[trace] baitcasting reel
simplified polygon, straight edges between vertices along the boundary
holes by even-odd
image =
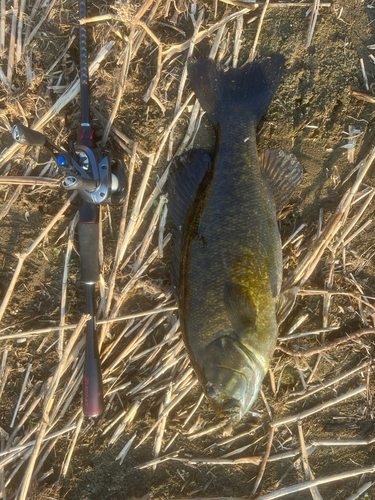
[[[59,169],[67,175],[62,181],[62,186],[67,190],[77,190],[84,201],[97,205],[104,204],[118,205],[124,202],[127,188],[127,179],[126,166],[121,158],[111,158],[110,152],[103,156],[101,148],[96,147],[93,137],[94,132],[90,125],[80,127],[78,131],[77,145],[70,144],[71,148],[70,152],[61,149],[56,146],[40,132],[31,129],[21,124],[15,124],[12,129],[14,140],[20,144],[34,146],[44,146],[54,158]]]

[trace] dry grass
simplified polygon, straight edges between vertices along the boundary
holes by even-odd
[[[141,470],[172,461],[192,466],[224,465],[229,469],[244,464],[259,467],[250,485],[254,495],[260,491],[270,463],[286,462],[295,470],[302,464],[302,482],[280,489],[281,477],[267,486],[269,493],[256,497],[265,500],[309,489],[313,498],[322,498],[319,488],[326,483],[375,472],[373,464],[316,478],[312,466],[314,453],[328,444],[318,440],[309,442],[305,421],[317,426],[314,419],[328,408],[336,408],[345,421],[345,401],[361,409],[360,420],[372,419],[372,339],[374,332],[375,297],[367,296],[357,271],[364,267],[370,252],[349,263],[348,255],[363,231],[368,231],[367,213],[375,191],[364,183],[375,156],[375,149],[356,167],[338,206],[327,221],[320,220],[318,232],[306,225],[286,239],[284,247],[285,275],[283,290],[298,294],[298,310],[319,306],[320,324],[301,332],[304,319],[293,317],[284,327],[269,377],[262,390],[264,408],[258,416],[259,425],[243,431],[220,416],[207,421],[202,410],[204,399],[182,341],[174,298],[156,279],[147,278],[169,248],[170,233],[164,234],[167,201],[163,193],[171,158],[193,143],[202,115],[199,104],[187,88],[186,70],[173,58],[193,51],[202,42],[209,43],[209,56],[226,64],[238,64],[244,15],[256,9],[258,28],[249,58],[255,58],[259,35],[267,8],[278,8],[267,0],[258,10],[253,6],[229,7],[220,20],[208,23],[201,4],[189,6],[191,34],[184,43],[172,43],[170,31],[181,29],[171,22],[183,15],[186,4],[153,0],[144,3],[104,3],[102,16],[85,20],[92,28],[92,101],[105,128],[104,143],[108,136],[120,147],[129,167],[131,183],[125,207],[109,208],[106,220],[115,217],[118,229],[111,244],[103,245],[106,251],[100,285],[100,337],[106,408],[97,425],[109,446],[124,440],[131,428],[153,409],[156,416],[142,435],[132,435],[116,458],[122,462],[127,454],[150,438],[154,440],[153,458],[137,467]],[[72,312],[66,314],[66,297],[76,292],[73,237],[75,209],[60,189],[65,203],[11,255],[19,260],[3,298],[0,314],[4,321],[0,335],[0,391],[12,405],[11,419],[1,418],[0,498],[59,498],[59,487],[43,488],[49,455],[65,438],[66,454],[60,462],[59,481],[68,476],[71,459],[91,424],[83,419],[80,401],[85,341],[80,333],[88,317]],[[74,2],[35,2],[36,10],[21,1],[25,14],[18,11],[5,18],[5,52],[9,65],[3,76],[1,130],[5,133],[17,119],[43,131],[58,144],[63,144],[71,135],[62,116],[66,109],[70,128],[76,127],[79,117],[75,98],[78,92],[76,63],[68,49],[74,41],[70,27],[79,25]],[[24,265],[36,253],[40,259],[66,244],[60,305],[61,322],[54,318],[47,328],[27,328],[28,317],[18,317],[15,304],[18,300],[20,276],[25,272]],[[147,137],[141,145],[113,126],[128,95],[136,94],[137,65],[155,50],[156,60],[144,101],[152,99],[163,113],[170,110],[157,137]],[[42,152],[9,145],[1,152],[0,163],[3,167],[1,183],[13,184],[15,174],[29,176],[16,191],[10,191],[3,216],[12,217],[20,201],[21,189],[34,190],[39,184],[39,196],[52,200],[58,174],[48,158],[42,160]],[[14,356],[25,356],[22,340],[34,354],[42,351],[50,356],[47,378],[40,362],[30,365],[19,386],[8,382],[17,369]],[[177,447],[179,437],[200,443],[210,436],[211,443],[205,456],[189,456]],[[46,28],[55,51],[46,70],[37,53],[48,48],[38,37]],[[306,45],[310,44],[316,26],[320,1],[314,1]],[[64,31],[63,43],[57,43],[44,24],[50,19]],[[339,310],[345,305],[363,326],[359,331],[346,326],[349,315]],[[280,388],[289,375],[297,390],[279,399]],[[324,275],[325,289],[315,291],[312,279],[318,267]],[[127,309],[140,293],[144,298],[137,312]],[[341,433],[328,446],[352,446],[341,441],[346,432]],[[235,449],[235,440],[250,436],[250,443]],[[178,80],[178,92],[167,96],[172,81]],[[359,484],[356,499],[373,483]],[[357,440],[354,445],[370,447],[373,440]],[[361,367],[353,369],[353,362],[360,357]],[[166,22],[166,31],[155,29]]]

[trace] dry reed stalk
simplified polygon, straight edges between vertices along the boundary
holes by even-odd
[[[136,437],[136,432],[125,445],[119,454],[116,458],[116,460],[120,460],[120,465],[122,465],[123,461],[127,455]]]
[[[0,399],[2,394],[2,393],[4,389],[7,379],[8,376],[10,371],[10,367],[8,366],[7,366],[4,371],[2,377],[0,387]]]
[[[0,213],[0,220],[4,218],[9,212],[11,208],[14,203],[18,198],[22,190],[22,183],[20,186],[19,184],[7,202],[3,207]],[[27,176],[29,175],[33,168],[33,164],[29,164],[27,168],[24,175]]]
[[[6,8],[6,0],[1,0],[0,13],[0,55],[1,53],[2,55],[5,50],[5,36]]]
[[[290,396],[294,398],[286,401],[286,404],[293,404],[296,402],[306,398],[339,382],[362,370],[368,366],[368,362],[365,362],[349,371],[342,374],[329,381],[323,383],[319,386],[306,392],[300,396],[296,397],[293,397],[293,392]]]
[[[42,0],[35,0],[30,14],[28,17],[28,22],[26,23],[25,38],[26,39],[29,35],[31,31],[32,22],[38,11],[39,11]]]
[[[357,490],[354,494],[350,495],[346,500],[356,500],[361,497],[361,495],[367,491],[375,482],[367,482]],[[364,496],[363,498],[365,498]]]
[[[121,250],[125,233],[126,221],[128,207],[130,198],[130,194],[132,185],[137,151],[137,143],[133,142],[133,148],[129,166],[128,179],[126,198],[123,207],[120,223],[118,234],[118,238],[115,255],[110,277],[108,281],[108,292],[105,306],[104,317],[108,318],[109,311],[111,306],[113,295],[118,268],[121,260]]]
[[[157,379],[163,374],[180,362],[180,358],[175,359],[171,359],[164,363],[163,365],[153,372],[145,379],[141,382],[135,387],[128,391],[129,396],[140,393],[149,385]]]
[[[109,367],[104,370],[103,375],[107,375],[127,356],[138,346],[142,343],[145,339],[154,329],[154,324],[151,329],[149,327],[155,318],[151,316],[147,321],[143,327],[138,333],[132,340],[116,357],[111,363]],[[141,386],[140,384],[133,389],[135,393]],[[106,358],[111,354],[111,349],[106,353]],[[165,320],[164,316],[159,319],[159,323]]]
[[[363,304],[368,305],[367,299],[375,300],[375,297],[365,296],[364,295],[362,300],[362,295],[352,292],[348,292],[341,290],[316,290],[310,289],[312,290],[298,290],[297,295],[305,296],[312,295],[323,295],[323,296],[327,295],[331,296],[336,295],[341,295],[349,297],[355,299],[353,300],[361,301]]]
[[[15,55],[16,63],[19,63],[21,59],[22,49],[22,40],[23,20],[26,3],[26,0],[21,0],[21,2],[18,20],[17,44]]]
[[[341,473],[302,483],[288,487],[280,489],[270,493],[261,496],[256,499],[259,500],[272,500],[280,498],[286,495],[292,494],[308,489],[312,487],[330,483],[330,482],[341,481],[346,478],[358,476],[358,475],[374,473],[375,471],[375,465],[372,466],[361,468],[354,470]]]
[[[35,409],[41,401],[44,395],[44,393],[40,393],[31,404],[19,422],[17,426],[14,430],[8,441],[8,445],[6,446],[10,446],[14,439],[17,434]]]
[[[366,102],[375,103],[375,98],[372,96],[357,91],[353,91],[352,94],[356,99],[361,100]]]
[[[9,350],[7,349],[9,348],[5,348],[3,351],[3,354],[0,369],[0,375],[1,377],[4,373],[6,366],[7,359]]]
[[[269,7],[313,7],[315,3],[303,2],[283,2],[277,3],[279,2],[269,3]],[[320,3],[319,7],[323,7],[330,8],[332,5],[332,3],[327,2],[325,3]],[[258,2],[260,6],[265,4],[262,2]]]
[[[68,44],[66,46],[61,54],[55,61],[50,68],[46,71],[45,75],[49,77],[51,73],[60,62],[68,51],[73,42],[76,38],[76,37],[74,34],[69,40]]]
[[[154,233],[157,227],[158,222],[166,200],[166,196],[162,195],[159,199],[157,208],[154,213],[147,232],[143,240],[137,259],[133,265],[132,269],[132,273],[136,273],[140,267],[145,256],[151,243]]]
[[[119,81],[119,86],[114,104],[110,115],[104,129],[102,138],[101,143],[101,147],[105,147],[108,139],[109,133],[118,110],[121,100],[122,96],[124,92],[130,63],[132,48],[132,44],[134,36],[135,30],[133,25],[128,41],[128,45],[125,51],[125,58],[123,63]]]
[[[179,451],[175,452],[173,452],[165,456],[161,457],[159,457],[141,465],[136,466],[136,469],[142,469],[150,467],[154,467],[154,466],[167,461],[172,460],[177,458],[178,456]]]
[[[254,8],[249,4],[246,8],[241,10],[233,13],[223,19],[219,22],[211,26],[206,30],[202,31],[198,33],[195,39],[195,44],[199,43],[208,36],[210,36],[216,31],[238,17],[248,13]],[[164,57],[163,64],[167,61],[174,55],[188,49],[190,45],[191,39],[190,39],[185,42],[180,44],[174,45],[161,53]]]
[[[241,38],[243,31],[243,16],[237,17],[236,24],[235,37],[234,41],[233,54],[233,67],[236,68],[238,63],[238,59],[239,53],[241,46]]]
[[[34,476],[37,476],[42,468],[46,459],[47,459],[51,452],[54,448],[59,438],[56,432],[56,437],[49,439],[49,445],[45,447],[44,453],[38,460],[38,464],[35,469]],[[63,430],[67,433],[70,428],[69,432],[75,429],[76,425],[77,424],[73,424],[74,420],[76,419],[78,415],[81,411],[81,407],[75,412],[74,412],[72,416],[68,421]],[[46,437],[49,438],[49,436]]]
[[[296,334],[289,335],[284,337],[278,337],[278,341],[281,342],[285,342],[289,341],[293,339],[300,338],[307,336],[316,335],[323,333],[330,332],[342,328],[340,327],[342,326],[338,325],[337,326],[333,326],[310,331]]]
[[[108,139],[109,132],[116,116],[125,88],[130,62],[133,56],[133,44],[136,33],[136,27],[144,14],[155,0],[146,0],[144,3],[135,15],[131,23],[131,30],[128,39],[128,45],[126,49],[124,61],[123,63],[119,80],[119,86],[114,104],[110,116],[103,132],[103,136],[101,142],[101,146],[104,147]]]
[[[15,447],[6,449],[0,452],[0,457],[4,457],[0,462],[0,466],[5,465],[5,457],[7,460],[9,455],[13,455],[35,445],[36,440],[32,440],[21,444],[17,444]],[[75,424],[73,425],[70,424],[66,426],[61,430],[57,431],[48,435],[44,438],[43,442],[46,442],[61,436],[74,430],[76,426]],[[35,433],[35,428],[34,431]]]
[[[305,283],[314,270],[317,262],[319,261],[325,250],[344,223],[347,213],[351,206],[355,195],[357,192],[375,157],[375,147],[369,155],[364,163],[358,170],[357,178],[354,184],[343,196],[335,212],[317,240],[314,243],[313,248],[309,250],[293,272],[283,285],[282,290],[286,290],[297,284],[301,286]]]
[[[108,445],[112,445],[116,442],[127,425],[130,425],[133,421],[142,402],[143,401],[137,400],[136,400],[128,412],[127,412],[125,417],[116,430],[109,441]]]
[[[359,338],[363,335],[375,333],[375,329],[371,328],[367,328],[352,334],[347,334],[347,336],[343,338],[338,339],[331,342],[322,346],[310,348],[302,352],[296,351],[291,351],[279,346],[275,347],[279,350],[290,356],[304,357],[308,357],[334,348],[348,341],[353,340],[353,341]]]
[[[209,55],[209,59],[215,59],[223,36],[225,37],[228,29],[225,24],[218,29],[214,42],[211,47]]]
[[[133,237],[134,237],[142,223],[157,197],[160,195],[167,180],[169,174],[169,170],[171,163],[169,163],[167,167],[164,171],[162,175],[159,179],[154,189],[147,200],[137,220],[133,233]],[[192,92],[186,100],[181,108],[168,127],[162,139],[159,147],[154,159],[154,164],[157,165],[159,158],[164,147],[169,134],[189,103],[194,94]]]
[[[323,297],[323,328],[328,328],[328,317],[331,301],[332,295],[325,294]],[[334,277],[335,256],[335,252],[333,249],[331,259],[331,264],[329,276],[328,280],[325,281],[324,286],[327,290],[332,290]],[[308,384],[310,384],[316,374],[319,365],[322,358],[322,353],[319,353],[317,358],[313,369],[308,379]],[[323,332],[322,339],[322,343],[324,344],[326,336],[326,332]]]
[[[39,131],[51,120],[70,102],[79,94],[80,88],[80,83],[77,78],[67,89],[64,93],[54,104],[31,128]],[[91,79],[93,75],[98,69],[100,64],[108,55],[114,46],[114,42],[110,41],[101,48],[94,60],[89,67],[89,76]],[[9,161],[16,152],[23,147],[18,143],[15,143],[0,154],[0,166]]]
[[[306,228],[306,224],[303,224],[299,226],[285,242],[282,246],[282,249],[286,248],[286,247],[299,233],[305,226]],[[319,233],[320,235],[320,231],[318,231]],[[318,226],[319,228],[319,225]]]
[[[25,260],[34,250],[48,233],[55,224],[61,217],[68,208],[73,200],[76,196],[77,192],[74,192],[59,211],[52,219],[50,222],[29,248],[18,256],[19,259],[10,284],[1,305],[0,310],[0,322],[4,314],[4,313],[12,294],[19,275],[23,266]]]
[[[26,178],[23,176],[4,176],[0,178],[0,185],[16,185],[39,186],[43,186],[56,187],[61,185],[60,180],[56,179],[45,178],[37,177],[32,177],[30,176]]]
[[[25,53],[25,51],[28,46],[42,25],[48,18],[56,2],[56,0],[52,0],[48,6],[45,12],[41,17],[40,21],[38,23],[31,32],[27,37],[25,33],[25,38],[23,46],[23,53]]]
[[[264,4],[261,16],[259,22],[253,45],[248,58],[248,62],[250,62],[254,61],[256,54],[256,49],[258,42],[262,26],[269,2],[269,0],[266,0]]]
[[[196,100],[193,106],[189,122],[188,128],[186,132],[185,136],[178,148],[175,154],[175,156],[179,156],[183,153],[193,134],[198,116],[201,110],[201,107],[198,100]]]
[[[139,22],[139,24],[156,44],[158,48],[158,53],[157,68],[156,73],[153,79],[150,84],[148,89],[143,99],[146,102],[148,102],[150,98],[154,98],[156,103],[161,107],[163,113],[165,112],[165,108],[160,102],[158,98],[155,99],[156,96],[154,95],[161,76],[162,66],[162,45],[159,40],[148,27],[145,23]]]
[[[67,290],[68,276],[69,268],[68,268],[74,243],[74,238],[75,230],[79,220],[79,213],[78,210],[69,227],[68,238],[63,272],[62,283],[61,303],[60,310],[60,325],[65,326],[66,306]],[[61,359],[63,352],[64,334],[64,330],[60,330],[59,334],[57,351],[58,353],[59,359]]]
[[[14,425],[18,412],[21,402],[22,398],[26,388],[30,373],[31,372],[32,364],[29,364],[27,369],[19,397],[17,403],[13,417],[10,425],[11,429]]]
[[[333,252],[337,251],[344,243],[345,240],[351,231],[357,223],[362,216],[372,200],[375,195],[375,191],[371,190],[365,201],[355,216],[351,220],[347,227],[343,231],[340,237],[333,247]],[[345,244],[347,244],[346,240]]]
[[[107,319],[103,320],[97,320],[96,324],[101,325],[114,322],[118,322],[150,315],[157,314],[161,312],[166,312],[173,311],[177,310],[177,306],[172,306],[159,309],[155,309],[148,311],[117,317]],[[32,331],[13,334],[5,335],[0,335],[0,340],[19,338],[46,333],[50,333],[61,330],[74,329],[79,325],[77,324],[71,324],[69,325],[51,327],[33,330]]]
[[[18,0],[13,0],[13,7],[12,9],[13,13],[11,29],[9,49],[8,59],[7,76],[7,85],[9,88],[11,87],[14,69],[14,58],[15,54],[16,36],[17,23],[18,13]]]
[[[168,415],[173,408],[180,403],[180,402],[192,389],[197,383],[199,379],[194,378],[184,390],[173,399],[172,399],[170,403],[164,410],[159,417],[157,421],[145,435],[140,442],[136,447],[137,448],[146,440],[153,431],[159,424],[163,417]]]
[[[121,262],[123,258],[126,251],[128,245],[135,231],[136,224],[138,220],[145,192],[152,168],[155,163],[153,155],[148,159],[148,163],[144,174],[142,180],[132,211],[124,236],[121,248],[119,255],[119,261]]]
[[[65,477],[68,471],[69,466],[72,455],[78,438],[79,433],[81,429],[84,418],[84,416],[83,412],[82,412],[77,423],[72,441],[67,454],[66,458],[62,467],[61,474],[62,477]]]
[[[167,419],[165,415],[160,422],[158,426],[155,438],[154,451],[154,458],[158,458],[161,450]],[[166,393],[164,401],[160,404],[159,417],[164,410],[169,404],[171,400],[172,392],[172,383]],[[152,468],[156,471],[157,464]]]
[[[202,393],[185,420],[181,428],[181,430],[185,428],[187,424],[191,419],[199,408],[206,394]],[[167,450],[173,443],[177,437],[179,433],[177,431],[175,434],[169,442],[165,447],[163,451],[166,452]]]
[[[3,500],[7,500],[6,492],[5,487],[4,468],[1,467],[0,470],[0,491]],[[0,450],[1,452],[4,450],[5,440],[4,436],[1,432],[0,435]]]
[[[346,240],[343,243],[344,248],[346,246],[354,239],[369,225],[374,221],[371,219],[369,219],[356,231]]]
[[[302,426],[302,421],[297,421],[298,427],[299,439],[300,443],[302,456],[302,463],[304,471],[305,476],[305,480],[309,481],[315,479],[310,467],[308,459],[308,455],[305,443],[303,431]],[[313,485],[310,490],[313,500],[323,500],[317,487]]]
[[[193,434],[190,434],[187,436],[189,440],[194,440],[208,434],[211,434],[225,426],[228,422],[228,419],[226,419],[213,426],[210,426],[200,431]]]
[[[122,21],[121,17],[115,14],[103,14],[105,15],[92,16],[94,17],[80,19],[79,22],[80,25],[85,25],[89,23],[93,23],[110,20],[118,21]]]
[[[164,255],[163,249],[164,233],[167,219],[168,211],[167,198],[166,198],[164,206],[164,210],[161,217],[159,227],[158,248],[158,257],[159,259],[163,258],[163,253]]]
[[[296,415],[291,415],[272,422],[270,424],[271,427],[277,427],[293,422],[295,422],[321,411],[329,407],[337,404],[345,400],[355,396],[367,390],[367,385],[363,385],[353,390],[336,398],[304,411]]]
[[[135,146],[135,141],[134,141],[129,138],[124,134],[116,127],[113,124],[110,129],[114,136],[120,139],[130,146],[133,150]],[[94,107],[93,106],[93,111],[98,117],[105,126],[108,122],[108,120]],[[150,153],[137,143],[137,153],[139,152],[140,153],[147,157],[149,157],[153,154]],[[132,151],[128,150],[128,154],[132,156]]]
[[[375,442],[375,438],[370,438],[366,440],[354,440],[356,439],[350,440],[314,440],[310,443],[314,446],[348,446],[367,446],[374,443]]]
[[[203,8],[200,12],[196,21],[195,20],[193,15],[190,16],[193,23],[194,31],[192,37],[190,38],[188,51],[187,56],[187,60],[192,57],[194,49],[197,36],[203,19],[204,10]],[[174,115],[176,116],[180,108],[183,92],[186,83],[187,77],[187,64],[185,64],[183,68],[182,74],[180,80],[175,107]],[[175,126],[170,130],[167,158],[168,161],[170,161],[173,155],[173,146],[174,138]]]
[[[258,488],[263,477],[263,476],[267,463],[271,450],[271,448],[275,431],[276,430],[276,426],[271,426],[269,436],[265,453],[262,459],[260,469],[257,477],[252,491],[252,495],[256,495],[255,494]]]
[[[73,333],[67,344],[66,348],[60,361],[56,369],[44,400],[43,415],[37,438],[23,478],[19,494],[19,500],[26,500],[27,494],[37,458],[44,438],[48,429],[50,421],[49,416],[54,400],[54,395],[71,351],[86,322],[89,318],[89,315],[83,315],[80,320],[76,329]]]
[[[309,26],[305,45],[305,49],[306,49],[310,46],[314,32],[317,19],[319,13],[320,1],[321,0],[314,0],[311,13]]]
[[[227,445],[234,442],[234,441],[243,437],[251,435],[258,430],[261,426],[255,426],[255,427],[249,430],[236,435],[224,439],[208,447],[207,449],[210,449]]]

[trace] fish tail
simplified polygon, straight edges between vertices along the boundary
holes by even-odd
[[[214,125],[222,123],[230,118],[237,117],[239,122],[246,123],[252,122],[256,125],[266,111],[279,84],[282,75],[285,59],[281,54],[274,54],[260,62],[256,61],[246,64],[240,68],[223,69],[212,60],[196,60],[190,59],[188,63],[188,72],[193,88],[200,103]]]

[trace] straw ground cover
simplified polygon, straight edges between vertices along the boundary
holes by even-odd
[[[129,170],[130,189],[124,207],[102,207],[101,281],[98,290],[98,323],[102,357],[106,406],[102,417],[92,422],[81,417],[81,387],[84,339],[84,296],[80,281],[76,229],[79,200],[55,185],[60,175],[44,150],[14,146],[8,130],[16,119],[45,132],[53,141],[64,146],[73,138],[79,121],[76,1],[9,1],[0,4],[1,95],[1,193],[0,222],[1,229],[0,434],[0,495],[4,498],[91,498],[319,498],[330,499],[375,498],[373,488],[375,460],[373,437],[373,351],[375,302],[372,167],[375,154],[373,140],[373,4],[353,1],[309,4],[221,2],[197,3],[158,1],[88,3],[93,117],[104,143],[124,156]],[[214,152],[214,132],[191,91],[185,68],[187,56],[211,57],[225,65],[239,65],[279,50],[288,60],[280,88],[259,128],[259,148],[280,147],[293,152],[305,167],[303,183],[281,215],[280,228],[284,246],[284,289],[298,294],[295,306],[280,331],[278,347],[256,404],[242,422],[233,425],[224,414],[216,414],[202,393],[183,346],[169,276],[171,241],[165,185],[170,159],[192,145]]]

